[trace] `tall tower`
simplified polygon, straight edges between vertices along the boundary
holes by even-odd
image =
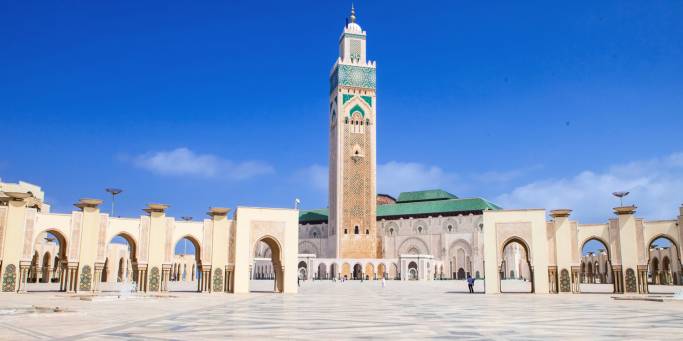
[[[352,6],[351,13],[339,41],[339,49],[340,55],[332,69],[330,77],[330,105],[329,206],[329,223],[337,235],[337,257],[346,258],[379,258],[381,247],[376,225],[376,69],[375,63],[366,60],[366,34],[356,22],[355,12]]]

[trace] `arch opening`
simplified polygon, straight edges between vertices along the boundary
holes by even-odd
[[[168,286],[168,291],[185,292],[197,292],[201,291],[203,275],[201,257],[201,245],[193,236],[184,236],[177,241],[174,245],[174,252]]]
[[[606,242],[599,238],[593,237],[586,240],[583,244],[581,250],[581,254],[579,278],[579,291],[586,293],[607,293],[614,292],[614,279],[611,259],[609,250]]]
[[[253,247],[253,259],[251,265],[249,290],[252,292],[273,292],[280,293],[284,291],[284,264],[282,260],[282,250],[280,245],[276,239],[269,236],[265,236],[257,241]],[[305,262],[299,262],[299,267],[297,276],[307,276],[309,270]]]
[[[499,268],[500,284],[500,289],[501,293],[534,293],[533,276],[533,270],[531,266],[529,255],[529,248],[526,242],[520,238],[514,237],[508,240],[503,244],[501,256],[502,260]]]
[[[33,255],[28,273],[26,287],[26,291],[66,291],[66,280],[65,276],[67,265],[67,245],[66,238],[59,232],[55,230],[49,229],[38,234],[33,244]]]
[[[648,291],[652,293],[673,293],[681,290],[674,287],[683,285],[682,266],[678,246],[671,236],[663,235],[658,235],[652,239],[648,245],[648,264],[647,275]]]
[[[114,291],[131,290],[137,287],[138,279],[138,271],[136,253],[136,244],[134,239],[130,236],[124,233],[120,233],[112,238],[108,243],[106,249],[104,266],[101,274],[99,287],[101,291]]]

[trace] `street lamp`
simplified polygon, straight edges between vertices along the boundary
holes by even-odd
[[[115,196],[119,194],[123,191],[122,189],[114,188],[106,188],[105,190],[112,195],[111,212],[111,217],[115,217],[114,216]]]
[[[613,192],[612,194],[620,199],[620,207],[623,207],[623,198],[629,194],[631,192],[624,191],[621,191],[617,192]]]

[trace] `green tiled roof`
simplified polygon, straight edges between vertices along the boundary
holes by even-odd
[[[447,199],[426,201],[398,202],[395,204],[381,205],[377,207],[377,214],[378,218],[384,217],[399,216],[421,215],[428,214],[436,215],[440,213],[457,212],[466,212],[490,210],[497,210],[502,208],[482,198],[469,198],[467,199]]]
[[[321,209],[309,210],[304,211],[304,210],[300,211],[299,220],[300,223],[324,222],[328,221],[329,211],[326,207],[325,209]]]
[[[402,203],[422,201],[442,200],[449,199],[458,199],[458,197],[452,194],[440,189],[433,189],[435,190],[430,190],[407,192],[401,192],[397,201],[398,203]]]
[[[465,199],[442,199],[423,201],[401,202],[395,204],[377,205],[377,217],[381,218],[397,216],[428,215],[436,215],[445,213],[462,212],[472,212],[488,210],[498,210],[502,208],[482,198],[469,198]],[[329,212],[328,209],[317,209],[319,210],[300,211],[300,223],[322,222],[327,221]]]

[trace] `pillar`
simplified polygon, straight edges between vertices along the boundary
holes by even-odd
[[[639,245],[638,240],[638,233],[634,215],[636,210],[635,206],[614,207],[614,213],[617,214],[617,220],[619,232],[619,239],[621,255],[621,268],[620,279],[622,292],[627,293],[633,293],[642,292],[643,286],[647,286],[646,282],[643,284],[639,274],[638,266],[641,265],[647,268],[647,264],[639,264],[639,253],[643,251],[643,245]],[[615,273],[615,281],[619,277]]]
[[[30,261],[20,261],[20,274],[18,277],[18,290],[16,290],[20,293],[26,293],[27,291],[26,287],[28,282],[29,272],[30,267],[31,263]]]
[[[24,277],[22,268],[26,268],[26,277],[28,274],[28,269],[26,265],[20,265],[20,261],[27,261],[30,266],[30,258],[23,258],[23,248],[25,236],[27,208],[27,201],[32,195],[27,193],[11,192],[3,192],[6,196],[5,200],[7,206],[0,206],[0,234],[4,234],[0,248],[0,256],[2,268],[0,271],[1,279],[0,287],[3,292],[16,292],[20,290],[20,284],[26,281]]]
[[[167,233],[168,229],[166,215],[166,209],[170,206],[163,204],[148,204],[147,208],[143,210],[149,214],[150,219],[148,244],[146,248],[148,252],[147,259],[147,267],[145,270],[145,291],[161,291],[163,264],[168,264],[166,257],[167,251],[173,253],[172,250],[167,250]],[[174,245],[168,245],[168,247],[174,248]]]
[[[82,221],[80,231],[80,239],[77,259],[70,259],[70,263],[75,262],[78,266],[73,277],[74,283],[73,288],[74,292],[81,291],[94,291],[97,274],[96,267],[97,257],[101,215],[99,207],[103,201],[98,199],[82,198],[79,202],[73,205],[82,210]]]
[[[162,267],[162,281],[160,290],[163,292],[167,292],[168,290],[168,282],[170,281],[172,266],[172,264],[163,264]]]
[[[575,254],[577,235],[576,229],[573,229],[569,217],[572,211],[569,209],[557,209],[550,212],[550,216],[552,217],[553,229],[550,233],[554,233],[554,239],[555,249],[548,252],[554,252],[554,257],[556,261],[556,266],[554,274],[554,279],[556,284],[561,284],[557,288],[556,292],[564,293],[577,292],[572,289],[576,283],[572,268],[578,265],[579,254]],[[571,273],[569,287],[559,282],[557,276],[562,270],[566,270]]]
[[[96,262],[95,264],[93,280],[92,287],[92,291],[95,292],[99,292],[100,290],[99,286],[100,286],[102,275],[104,268],[104,263],[100,262]]]
[[[70,293],[76,293],[78,290],[79,281],[78,280],[78,276],[79,262],[68,262],[67,267],[67,273],[66,284],[67,288],[66,291]]]
[[[212,285],[211,292],[222,292],[226,291],[227,269],[229,259],[230,239],[230,230],[232,223],[227,216],[230,211],[230,208],[212,207],[207,214],[211,217],[213,226],[211,230],[212,234],[211,238],[212,242],[210,261],[213,268],[221,271],[226,275],[221,278],[216,280],[216,285]],[[213,272],[209,268],[209,281],[213,284],[214,279]]]

